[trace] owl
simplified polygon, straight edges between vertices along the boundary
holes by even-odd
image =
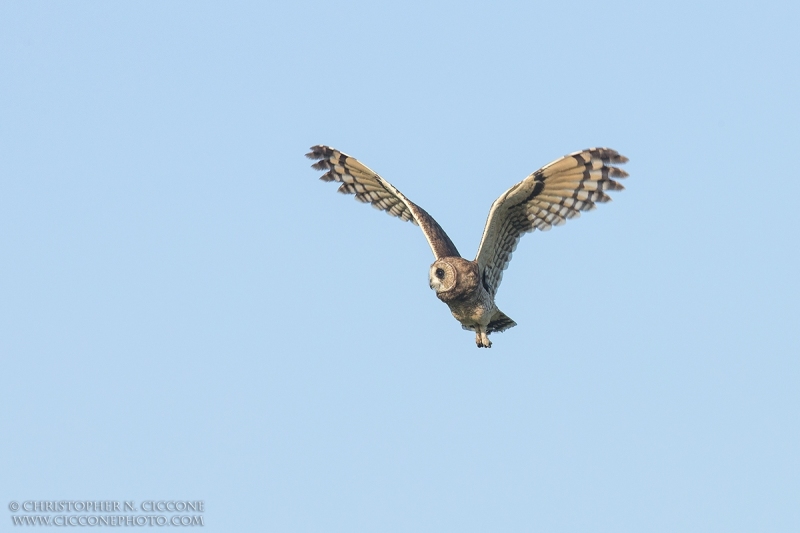
[[[623,186],[613,179],[627,177],[628,173],[612,165],[626,163],[628,159],[609,148],[592,148],[570,154],[554,161],[534,172],[505,192],[492,204],[475,260],[463,259],[452,241],[438,223],[422,208],[409,200],[391,184],[353,157],[327,146],[312,146],[306,157],[318,161],[311,166],[326,173],[319,179],[340,182],[339,193],[354,194],[356,199],[420,227],[436,259],[429,268],[429,285],[439,299],[445,303],[464,329],[475,331],[477,347],[491,348],[490,334],[503,331],[517,324],[497,308],[495,299],[503,274],[522,235],[535,230],[547,231],[554,225],[563,225],[567,219],[578,217],[580,212],[594,209],[597,202],[606,202],[611,199],[604,191],[623,190]]]

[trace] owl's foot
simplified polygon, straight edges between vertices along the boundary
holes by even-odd
[[[485,332],[478,330],[476,333],[476,343],[478,348],[491,348],[492,344],[488,337],[488,336]]]

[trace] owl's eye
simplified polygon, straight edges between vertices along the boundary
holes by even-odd
[[[435,272],[436,277],[440,279],[443,279],[445,275],[445,273],[443,269],[439,268],[437,268]]]

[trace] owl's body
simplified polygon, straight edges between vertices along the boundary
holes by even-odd
[[[446,233],[428,213],[408,199],[389,183],[355,159],[328,146],[313,146],[307,157],[320,160],[312,166],[320,170],[328,170],[321,180],[342,182],[338,192],[354,194],[359,201],[371,203],[375,207],[421,227],[436,259],[429,269],[429,284],[464,329],[475,331],[477,347],[492,347],[487,335],[513,327],[516,323],[499,310],[495,303],[495,295],[502,279],[502,275],[522,234],[538,229],[543,231],[579,215],[579,211],[593,209],[596,202],[606,202],[611,198],[602,191],[624,189],[610,177],[626,177],[627,173],[607,163],[625,163],[627,159],[608,148],[594,148],[571,154],[548,164],[508,190],[492,205],[476,258],[472,261],[462,258]]]
[[[448,305],[452,314],[461,324],[464,329],[476,332],[476,344],[480,347],[490,347],[491,343],[488,339],[488,334],[495,331],[502,331],[517,324],[498,310],[493,298],[480,281],[479,267],[476,261],[468,261],[460,257],[445,257],[434,262],[431,266],[429,274],[431,288],[436,291],[437,297]]]

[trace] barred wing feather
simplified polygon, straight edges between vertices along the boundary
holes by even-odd
[[[592,148],[567,155],[543,167],[509,189],[494,202],[490,210],[476,258],[485,288],[494,297],[502,280],[502,276],[522,235],[536,229],[547,231],[554,225],[562,225],[568,219],[578,217],[581,211],[592,210],[597,202],[606,202],[611,199],[604,191],[625,189],[622,185],[611,178],[626,178],[626,172],[612,165],[626,163],[628,159],[609,148]]]
[[[306,154],[308,158],[318,160],[312,167],[317,170],[328,170],[320,179],[324,181],[334,181],[342,183],[337,191],[346,194],[354,194],[356,199],[403,220],[412,222],[421,228],[436,258],[453,256],[460,257],[455,245],[441,227],[426,211],[409,200],[386,180],[354,158],[330,147],[322,145],[312,146],[310,153]]]

